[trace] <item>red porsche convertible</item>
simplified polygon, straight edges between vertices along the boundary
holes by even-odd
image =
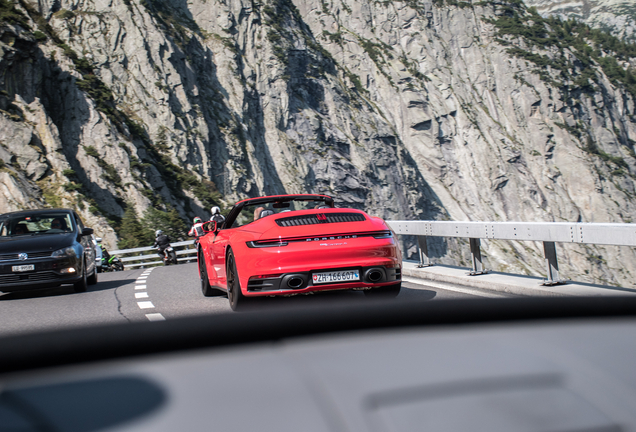
[[[325,195],[281,195],[246,199],[235,204],[224,223],[210,222],[204,225],[205,235],[199,239],[198,263],[203,295],[214,296],[218,291],[227,292],[231,308],[236,311],[255,297],[303,294],[318,291],[349,289],[363,290],[368,295],[381,294],[395,297],[400,292],[402,260],[400,249],[392,231],[381,218],[368,216],[364,211],[348,208],[335,208],[333,198]]]

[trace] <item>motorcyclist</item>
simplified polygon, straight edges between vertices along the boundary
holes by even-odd
[[[188,231],[188,236],[193,237],[195,237],[195,244],[198,243],[199,237],[205,234],[202,227],[203,223],[201,218],[196,216],[193,220],[193,225],[189,232]]]
[[[219,206],[215,206],[211,208],[211,212],[212,216],[211,215],[210,221],[215,222],[217,222],[217,226],[220,227],[225,221],[225,217],[221,214]]]
[[[156,236],[155,241],[153,247],[157,248],[159,250],[158,254],[163,258],[165,256],[164,252],[167,247],[170,246],[170,240],[168,236],[164,234],[162,230],[157,230],[155,234]]]
[[[101,238],[97,240],[98,246],[98,247],[101,251],[101,256],[100,265],[103,269],[108,268],[111,256],[105,247],[104,247],[102,243],[102,239]]]

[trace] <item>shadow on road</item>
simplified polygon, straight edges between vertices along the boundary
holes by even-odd
[[[403,285],[398,298],[389,298],[381,296],[375,297],[367,296],[361,291],[348,290],[320,292],[308,295],[299,295],[288,297],[268,297],[260,298],[249,304],[248,311],[288,308],[311,307],[323,307],[331,305],[340,305],[344,303],[353,304],[376,304],[379,302],[389,302],[397,300],[429,301],[435,299],[437,292],[430,290],[409,288]],[[220,296],[227,296],[220,292]]]
[[[0,301],[4,301],[26,299],[48,297],[53,297],[65,295],[76,294],[81,295],[86,293],[75,293],[72,285],[64,285],[59,287],[36,289],[12,292],[0,294]],[[121,286],[134,283],[135,279],[129,279],[106,281],[99,281],[96,285],[88,286],[88,292],[95,292],[115,289]]]

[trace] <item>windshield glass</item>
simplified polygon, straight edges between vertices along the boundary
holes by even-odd
[[[331,208],[324,200],[319,200],[311,199],[305,200],[295,199],[297,200],[279,201],[273,201],[269,203],[263,203],[251,205],[245,205],[232,226],[237,227],[245,225],[255,221],[262,217],[265,217],[270,215],[310,209]]]
[[[5,237],[43,235],[69,232],[73,231],[73,227],[69,213],[52,212],[43,214],[8,217],[0,222],[0,237]]]

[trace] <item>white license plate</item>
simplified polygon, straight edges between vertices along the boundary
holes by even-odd
[[[34,270],[35,266],[32,264],[33,265],[28,265],[12,266],[12,271],[15,272],[19,272],[30,271]]]
[[[346,270],[344,271],[338,271],[315,273],[313,275],[313,283],[316,284],[333,283],[353,281],[359,280],[359,270]]]

